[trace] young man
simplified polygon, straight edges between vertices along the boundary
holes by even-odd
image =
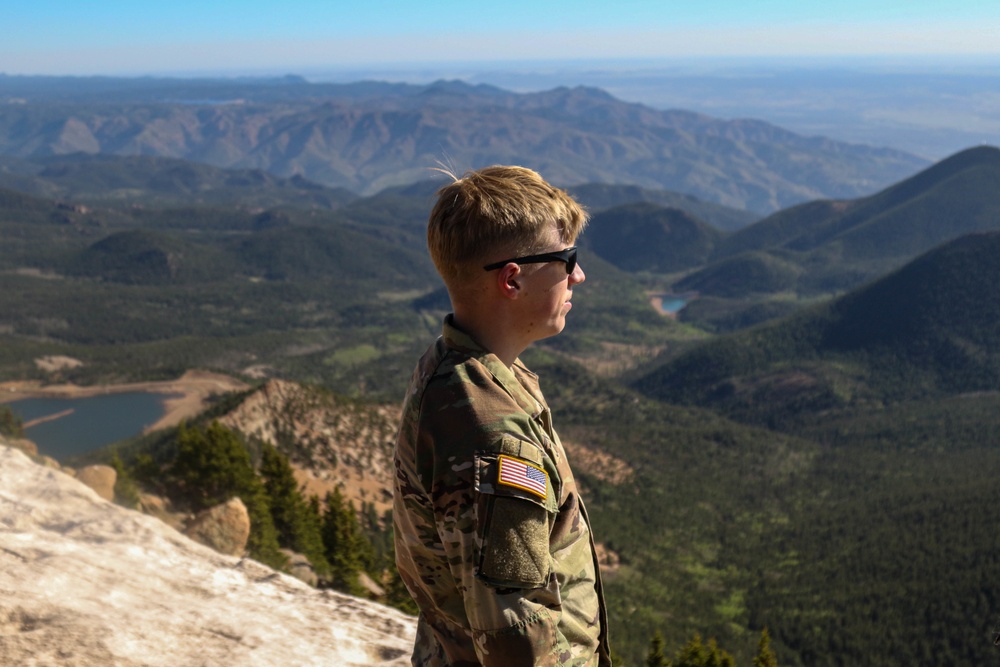
[[[454,312],[445,319],[442,337],[422,356],[409,386],[395,452],[394,515],[396,562],[402,578],[420,610],[412,664],[424,667],[609,666],[607,622],[594,544],[587,515],[536,377],[517,358],[532,342],[560,333],[572,306],[573,288],[585,280],[573,244],[587,221],[585,213],[566,193],[551,186],[530,169],[496,166],[469,173],[441,189],[428,223],[429,252],[448,289]]]

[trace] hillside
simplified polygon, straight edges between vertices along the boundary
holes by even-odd
[[[287,179],[297,175],[321,184],[367,194],[428,178],[430,169],[445,159],[459,171],[496,163],[525,163],[558,184],[621,183],[680,192],[732,207],[767,212],[809,199],[854,197],[867,194],[913,173],[926,163],[902,152],[803,137],[756,120],[723,121],[685,111],[662,111],[623,102],[599,90],[581,87],[522,94],[456,82],[438,82],[424,86],[372,84],[314,85],[297,80],[220,85],[213,94],[205,81],[53,80],[5,76],[0,79],[0,97],[14,97],[22,103],[0,106],[0,154],[29,158],[76,153],[159,156],[184,159],[235,169],[259,169]],[[224,94],[227,88],[245,93],[234,98]]]
[[[703,264],[723,234],[706,223],[681,210],[661,207],[650,203],[634,203],[608,209],[594,216],[580,242],[599,256],[627,272],[646,271],[662,273],[671,273]]]
[[[818,201],[787,208],[734,233],[719,243],[711,260],[718,261],[746,252],[765,252],[777,258],[798,264],[803,270],[796,287],[802,293],[843,291],[879,276],[942,243],[968,233],[1000,229],[1000,148],[982,146],[961,152],[872,196],[854,200]]]
[[[391,508],[392,455],[399,418],[399,408],[395,405],[366,404],[348,400],[317,388],[272,379],[248,396],[237,406],[220,418],[221,423],[252,438],[274,443],[290,460],[300,482],[308,492],[322,498],[335,487],[341,487],[345,495],[359,510],[365,505],[371,505],[380,517]]]
[[[727,298],[742,298],[751,296],[756,293],[764,293],[771,294],[794,289],[804,269],[793,262],[762,252],[751,251],[721,260],[688,275],[673,284],[673,290],[683,292],[696,292],[702,295],[709,295]]]
[[[145,155],[113,155],[75,153],[22,159],[7,157],[0,165],[0,186],[47,198],[91,204],[173,206],[228,206],[245,209],[259,209],[279,207],[334,209],[358,197],[349,191],[324,187],[298,176],[279,178],[259,170],[229,170],[191,161]]]
[[[743,426],[699,406],[680,407],[638,397],[561,360],[532,357],[529,363],[541,375],[562,439],[614,457],[622,464],[587,467],[572,453],[597,536],[620,556],[621,565],[606,583],[616,645],[630,664],[641,664],[653,630],[661,631],[671,647],[696,631],[715,638],[745,666],[760,627],[769,627],[781,665],[800,667],[847,665],[905,665],[978,667],[993,660],[999,574],[997,536],[967,517],[996,502],[1000,454],[992,434],[999,425],[1000,391],[887,405],[874,402],[832,412],[803,401],[787,403],[799,415],[798,425],[779,431]],[[789,382],[786,397],[799,391]],[[616,469],[626,474],[615,477],[605,473]]]
[[[1000,278],[1000,265],[995,261],[1000,248],[1000,231],[964,236],[928,253],[881,280],[831,302],[765,326],[719,338],[639,378],[635,386],[648,394],[669,401],[710,406],[738,418],[759,423],[774,423],[793,418],[800,411],[839,408],[873,401],[894,400],[1000,389],[1000,360],[997,356],[1000,303],[993,287]]]
[[[749,211],[732,208],[700,200],[692,196],[663,190],[653,190],[630,185],[599,184],[592,183],[567,187],[568,192],[592,214],[624,205],[640,203],[649,203],[668,208],[678,209],[707,222],[718,230],[729,232],[748,226],[757,220],[759,216]]]
[[[0,436],[0,589],[0,656],[5,665],[35,665],[39,667],[153,666],[188,667],[209,664],[249,667],[343,665],[408,665],[416,620],[390,608],[330,591],[320,591],[249,559],[221,555],[185,537],[157,519],[109,503],[69,475],[32,463],[26,455],[7,446]]]

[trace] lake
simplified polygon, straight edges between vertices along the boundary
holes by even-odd
[[[664,293],[660,294],[650,294],[654,307],[663,314],[670,315],[675,315],[687,305],[695,295],[693,294],[679,294]]]
[[[161,418],[165,412],[164,403],[172,395],[146,392],[124,392],[77,398],[35,398],[19,400],[5,404],[26,423],[25,436],[37,444],[39,452],[60,461],[88,452],[114,442],[135,436]]]

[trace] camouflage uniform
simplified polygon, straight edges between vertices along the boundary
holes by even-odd
[[[562,446],[556,434],[536,377],[517,360],[511,369],[452,325],[450,318],[445,320],[443,335],[425,354],[415,370],[407,396],[395,453],[394,514],[396,561],[400,574],[421,611],[412,663],[424,667],[481,665],[507,667],[520,665],[605,667],[610,665],[605,607],[589,521]]]

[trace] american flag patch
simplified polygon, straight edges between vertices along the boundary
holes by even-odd
[[[544,500],[547,496],[547,474],[543,469],[529,463],[503,455],[499,459],[500,468],[498,480],[499,484],[511,486],[533,493]]]

